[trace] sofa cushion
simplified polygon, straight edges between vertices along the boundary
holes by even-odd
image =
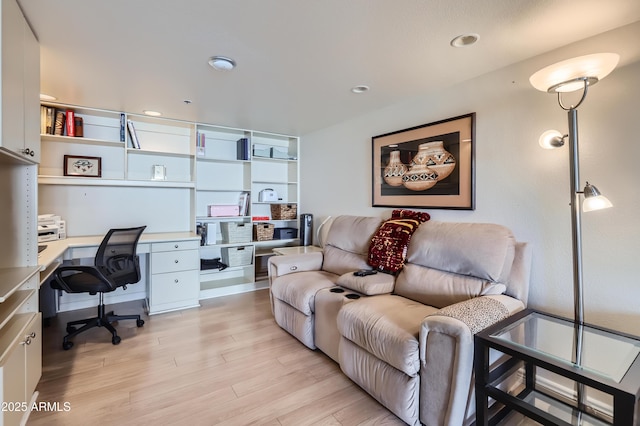
[[[380,295],[374,297],[364,298],[352,303],[347,304],[342,307],[338,315],[338,329],[341,335],[366,351],[413,378],[418,374],[419,366],[418,336],[422,319],[438,309],[399,296],[391,295]]]
[[[408,250],[407,262],[443,271],[480,278],[495,282],[505,283],[510,273],[515,253],[515,238],[509,229],[501,225],[481,223],[461,223],[430,221],[415,232]]]
[[[371,238],[378,228],[382,220],[376,217],[346,216],[338,216],[333,221],[327,235],[327,239],[324,248],[324,259],[322,269],[326,271],[340,275],[360,269],[368,268],[366,260]]]
[[[324,271],[306,271],[300,273],[284,275],[273,280],[271,287],[271,292],[273,297],[286,303],[309,317],[314,312],[315,298],[316,293],[321,289],[334,286],[338,276],[334,274]]]
[[[395,293],[418,302],[441,308],[460,302],[484,295],[503,294],[506,288],[505,284],[495,283],[484,279],[451,273],[412,264],[407,264],[396,280]]]
[[[353,272],[349,272],[340,276],[337,281],[337,284],[341,286],[361,293],[367,295],[374,295],[390,293],[394,290],[395,277],[391,275],[380,273],[364,276],[355,276]]]
[[[383,223],[372,238],[368,253],[368,263],[374,268],[380,271],[394,274],[401,270],[405,262],[408,246],[412,236],[421,223],[428,221],[430,217],[428,213],[424,213],[407,210],[394,210],[391,218]]]

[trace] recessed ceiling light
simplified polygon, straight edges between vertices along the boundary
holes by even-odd
[[[53,101],[57,100],[57,98],[53,96],[41,93],[40,96],[40,100],[43,101]]]
[[[457,48],[469,46],[475,44],[479,40],[480,36],[474,33],[469,33],[467,34],[463,34],[458,36],[451,40],[450,45]]]
[[[235,68],[236,64],[234,60],[230,58],[221,56],[212,56],[208,62],[210,66],[217,70],[223,71],[227,71],[231,70]]]
[[[143,112],[145,115],[157,117],[163,115],[160,112],[151,110],[144,110]]]
[[[363,85],[359,85],[351,88],[351,91],[354,93],[358,94],[363,93],[369,90],[370,90],[369,86]]]

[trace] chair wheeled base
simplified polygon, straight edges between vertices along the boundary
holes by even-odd
[[[64,337],[62,346],[64,350],[68,350],[72,348],[74,344],[70,339],[83,332],[96,327],[105,327],[112,335],[112,344],[116,345],[120,343],[121,339],[117,334],[117,332],[112,323],[121,320],[136,320],[137,327],[142,327],[144,322],[139,315],[115,315],[113,310],[105,313],[104,294],[99,292],[100,298],[100,302],[98,306],[98,313],[97,317],[87,319],[72,321],[67,323],[66,330],[68,334]],[[75,327],[82,324],[80,328]]]

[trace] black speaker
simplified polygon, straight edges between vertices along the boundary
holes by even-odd
[[[300,245],[307,246],[312,245],[313,239],[313,214],[300,214]]]

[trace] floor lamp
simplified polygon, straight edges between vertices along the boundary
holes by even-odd
[[[583,350],[584,320],[581,225],[580,193],[584,195],[583,210],[586,212],[611,207],[611,202],[599,193],[596,187],[587,182],[582,191],[580,187],[577,109],[585,99],[589,88],[613,71],[619,60],[619,55],[612,53],[601,53],[574,58],[551,65],[540,70],[530,77],[530,82],[536,89],[550,93],[557,93],[558,102],[561,108],[568,112],[568,135],[554,130],[544,132],[538,141],[543,148],[551,149],[563,146],[566,138],[568,140],[570,159],[570,181],[573,271],[574,315],[575,326],[574,353],[574,363],[581,366]],[[562,93],[582,91],[581,97],[575,105],[566,105],[563,101]],[[577,402],[580,413],[585,410],[584,384],[578,384],[576,391]]]
[[[570,159],[571,201],[573,265],[574,317],[576,324],[584,324],[582,270],[581,214],[580,205],[580,194],[584,194],[583,210],[586,212],[611,207],[611,202],[599,193],[596,187],[587,182],[582,191],[580,186],[577,109],[585,99],[589,88],[613,71],[619,60],[619,55],[612,53],[602,53],[583,56],[567,60],[551,65],[540,70],[531,76],[530,82],[536,89],[550,93],[557,93],[559,106],[568,112],[568,121],[569,127],[568,134],[564,135],[554,130],[544,132],[541,136],[539,142],[543,148],[553,149],[563,146],[566,138],[568,140]],[[566,105],[563,101],[563,93],[581,91],[582,95],[575,105]]]

